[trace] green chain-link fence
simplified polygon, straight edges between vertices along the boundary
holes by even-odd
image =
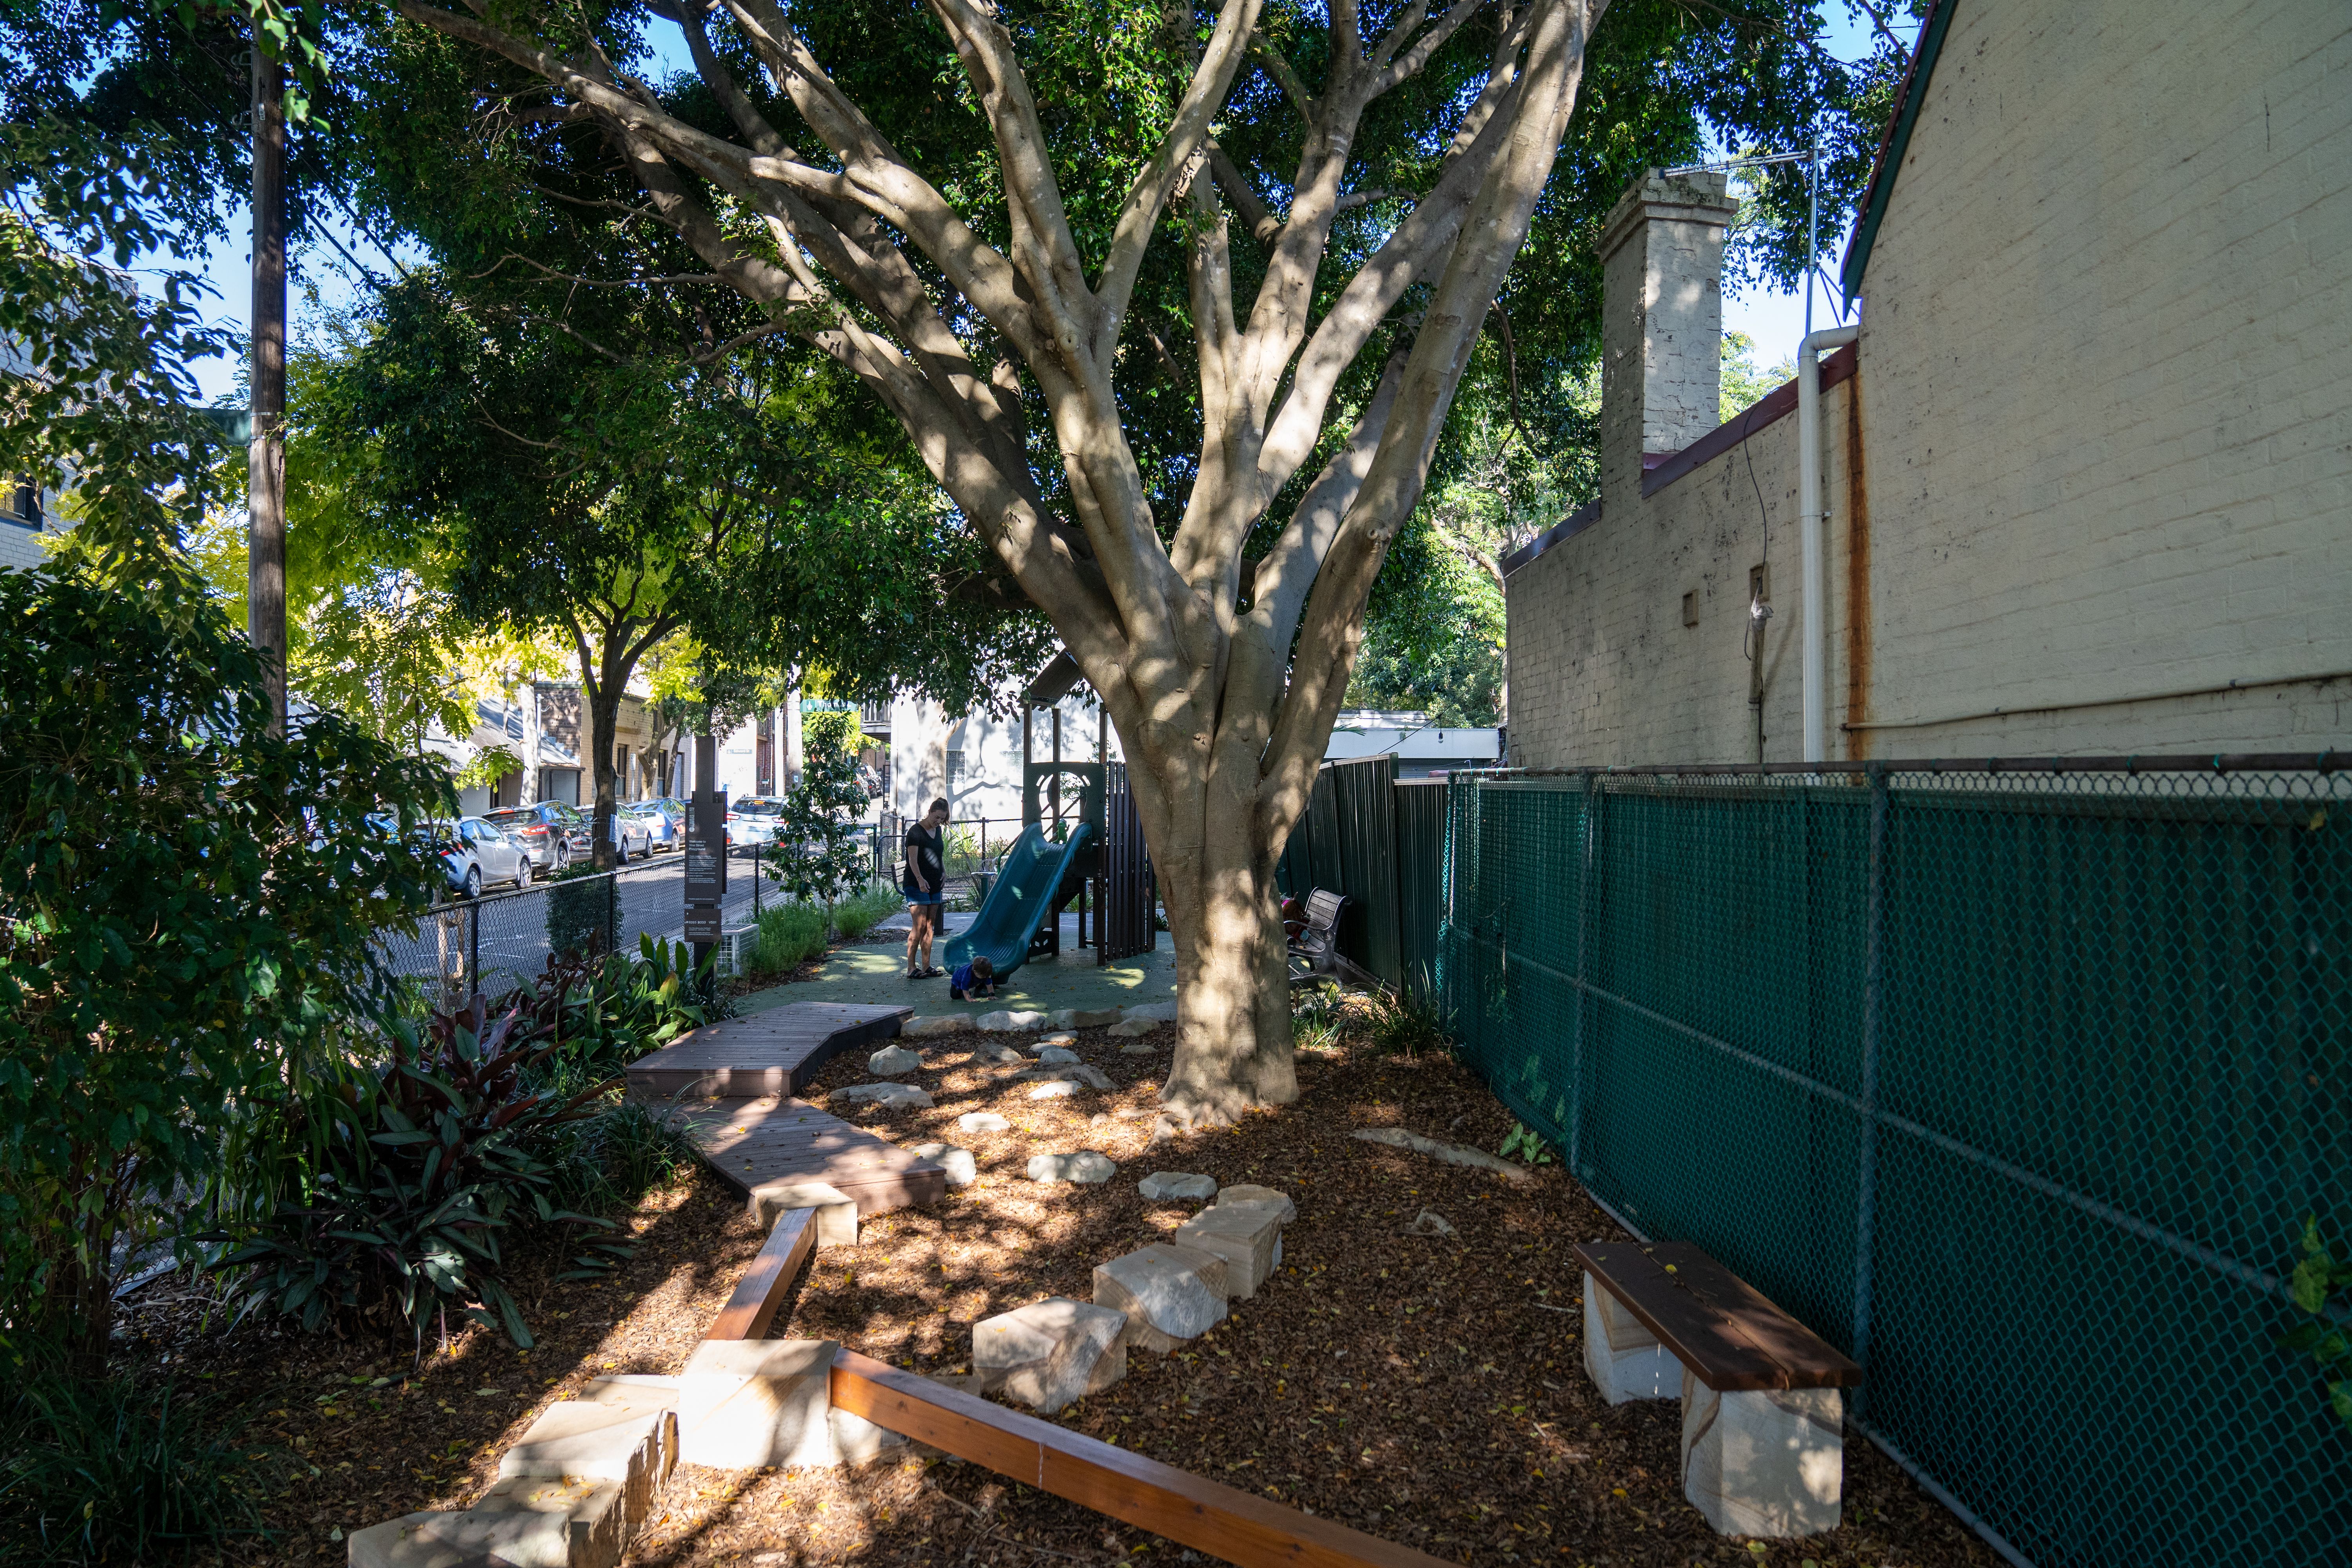
[[[1585,1186],[1644,1237],[1696,1242],[1866,1366],[1853,1422],[2021,1563],[2103,1568],[2117,1563],[2352,1564],[2352,1436],[2329,1414],[2315,1367],[2275,1344],[2303,1317],[2284,1291],[2305,1215],[2352,1229],[2352,776],[2305,771],[1872,771],[1837,775],[1622,772],[1455,775],[1450,786],[1441,993],[1466,1057],[1524,1121],[1557,1143]]]

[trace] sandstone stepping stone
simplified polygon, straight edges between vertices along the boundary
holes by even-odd
[[[1148,1034],[1160,1026],[1156,1020],[1139,1018],[1127,1018],[1108,1027],[1107,1033],[1111,1037],[1131,1038]]]
[[[1178,1227],[1172,1237],[1174,1244],[1217,1255],[1226,1262],[1224,1287],[1230,1298],[1250,1298],[1270,1274],[1280,1238],[1281,1224],[1271,1206],[1252,1205],[1217,1205],[1200,1211]]]
[[[919,1157],[940,1165],[946,1173],[948,1185],[952,1189],[970,1185],[976,1180],[976,1162],[971,1151],[939,1142],[928,1142],[913,1146],[909,1152]]]
[[[651,1409],[675,1409],[677,1400],[677,1378],[657,1374],[608,1374],[588,1380],[582,1395],[589,1401]]]
[[[479,1517],[485,1531],[495,1531],[502,1521],[519,1531],[528,1529],[525,1520],[540,1527],[535,1542],[529,1536],[511,1537],[507,1544],[493,1548],[497,1561],[522,1566],[521,1552],[531,1552],[527,1541],[543,1552],[557,1546],[556,1531],[562,1531],[563,1556],[554,1560],[564,1568],[613,1568],[643,1519],[629,1517],[622,1485],[608,1481],[558,1479],[510,1479],[496,1483],[467,1511]]]
[[[1003,1115],[991,1111],[977,1111],[961,1114],[958,1119],[958,1125],[961,1130],[972,1132],[1001,1131],[1009,1130],[1011,1124]]]
[[[1108,1181],[1116,1172],[1116,1166],[1108,1157],[1096,1151],[1081,1151],[1071,1154],[1045,1153],[1033,1156],[1027,1163],[1026,1172],[1030,1180],[1044,1183],[1072,1183],[1085,1184],[1097,1184]]]
[[[1125,1376],[1127,1316],[1117,1309],[1056,1297],[982,1321],[973,1328],[972,1362],[982,1392],[1000,1391],[1045,1415],[1053,1415],[1083,1397],[1112,1385]]]
[[[828,1101],[871,1101],[879,1105],[930,1108],[934,1101],[929,1093],[913,1086],[891,1082],[880,1082],[849,1086],[830,1091]]]
[[[1120,1016],[1120,1010],[1118,1006],[1106,1009],[1064,1009],[1054,1012],[1051,1016],[1053,1024],[1057,1027],[1066,1029],[1101,1027],[1118,1022]]]
[[[837,1342],[800,1340],[705,1341],[690,1354],[680,1380],[679,1422],[682,1457],[690,1463],[733,1469],[832,1465],[836,1460],[831,1424],[830,1375]]]
[[[1286,1226],[1297,1218],[1296,1205],[1288,1195],[1276,1189],[1253,1184],[1234,1184],[1222,1187],[1217,1194],[1218,1205],[1246,1204],[1262,1204],[1274,1205],[1279,1210],[1278,1218]]]
[[[1072,1080],[1057,1078],[1035,1084],[1028,1090],[1027,1099],[1037,1100],[1075,1097],[1081,1086]]]
[[[1425,1154],[1445,1163],[1489,1171],[1515,1183],[1525,1184],[1536,1179],[1527,1170],[1484,1152],[1417,1135],[1398,1128],[1357,1129],[1351,1135],[1356,1139]]]
[[[1010,1032],[1034,1030],[1047,1026],[1048,1016],[1044,1012],[998,1010],[980,1015],[973,1022],[975,1027],[991,1032]]]
[[[785,1214],[801,1209],[815,1209],[818,1247],[856,1246],[858,1236],[858,1210],[855,1200],[829,1184],[792,1180],[765,1183],[751,1190],[748,1207],[757,1224],[771,1229]]]
[[[1039,1051],[1037,1061],[1045,1066],[1076,1064],[1083,1060],[1076,1052],[1059,1046],[1048,1045]]]
[[[507,1564],[513,1568],[611,1568],[619,1562],[626,1533],[619,1486],[610,1482],[565,1483],[560,1480],[500,1483],[545,1495],[541,1502],[482,1500],[487,1506],[461,1511],[419,1511],[352,1533],[345,1542],[349,1568],[473,1568],[479,1564]]]
[[[1156,1023],[1173,1023],[1177,1021],[1177,1004],[1173,999],[1156,1003],[1127,1006],[1120,1009],[1122,1021],[1148,1020]]]
[[[1006,1046],[998,1048],[993,1054],[993,1059],[1001,1063],[1018,1065],[1027,1063],[1028,1058],[1015,1047]]]
[[[1441,1215],[1427,1208],[1423,1208],[1412,1221],[1402,1227],[1401,1234],[1411,1236],[1453,1237],[1458,1236],[1455,1228]]]
[[[1147,1041],[1137,1039],[1120,1047],[1121,1054],[1131,1056],[1151,1056],[1157,1054],[1159,1047]]]
[[[548,1405],[499,1459],[498,1479],[567,1479],[614,1483],[621,1489],[622,1521],[626,1529],[645,1518],[653,1495],[679,1456],[677,1419],[669,1409],[568,1399]]]
[[[1014,1075],[1017,1079],[1040,1082],[1066,1081],[1082,1084],[1094,1089],[1107,1090],[1114,1086],[1103,1070],[1084,1063],[1034,1067]]]
[[[1034,1043],[1041,1047],[1066,1047],[1076,1044],[1076,1036],[1066,1032],[1058,1032],[1042,1037]]]
[[[922,1058],[913,1050],[898,1046],[890,1046],[869,1056],[869,1070],[878,1076],[887,1078],[919,1069],[922,1065]]]
[[[1211,1197],[1217,1194],[1217,1185],[1213,1177],[1202,1174],[1155,1171],[1139,1184],[1139,1194],[1147,1200],[1192,1199]]]
[[[957,1032],[970,1026],[969,1021],[961,1016],[949,1015],[945,1016],[917,1016],[905,1020],[899,1028],[902,1037],[923,1037]]]
[[[1227,1316],[1223,1258],[1180,1244],[1155,1243],[1097,1267],[1092,1274],[1095,1302],[1126,1314],[1128,1344],[1165,1354],[1182,1342],[1197,1337]]]

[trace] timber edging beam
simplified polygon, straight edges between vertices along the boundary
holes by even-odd
[[[793,1286],[815,1246],[818,1216],[814,1209],[800,1209],[782,1215],[704,1337],[708,1340],[756,1340],[765,1338],[780,1308],[790,1296]]]
[[[836,1352],[831,1373],[832,1404],[878,1426],[1243,1568],[1290,1563],[1323,1568],[1453,1568],[1445,1561],[1219,1483],[994,1404],[844,1348]]]

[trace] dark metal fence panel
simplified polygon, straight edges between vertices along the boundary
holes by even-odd
[[[1148,849],[1124,763],[1108,763],[1101,884],[1103,892],[1097,956],[1102,964],[1148,951],[1156,947],[1156,899]]]
[[[1340,922],[1339,951],[1391,987],[1402,984],[1402,970],[1399,931],[1393,756],[1382,755],[1324,765],[1318,777],[1318,795],[1329,790],[1338,833],[1338,879],[1334,886],[1349,896]]]
[[[641,933],[667,942],[684,940],[683,857],[667,856],[621,870],[446,902],[420,918],[415,936],[386,930],[377,940],[388,969],[395,976],[436,981],[455,991],[473,985],[494,993],[541,973],[551,953],[561,949],[635,952]],[[756,893],[751,863],[740,859],[731,863],[721,925],[732,930],[752,922]]]
[[[1584,1184],[1643,1236],[1698,1242],[1867,1367],[1854,1422],[2021,1561],[2052,1567],[2158,1560],[2280,1564],[2352,1561],[2352,1452],[2311,1363],[2275,1346],[2302,1316],[2284,1289],[2305,1214],[2351,1225],[2352,1106],[2352,777],[2324,773],[1885,768],[1845,775],[1661,773],[1455,775],[1449,792],[1441,989],[1467,1057],[1521,1118],[1559,1143]]]
[[[1402,986],[1409,995],[1434,997],[1440,935],[1443,924],[1444,855],[1447,793],[1443,781],[1398,782],[1393,790],[1396,897]]]

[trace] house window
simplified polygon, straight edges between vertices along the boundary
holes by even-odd
[[[11,519],[37,530],[42,524],[40,503],[41,493],[38,488],[28,483],[19,483],[14,487],[11,507]]]
[[[952,791],[964,775],[966,767],[965,753],[962,750],[950,750],[945,752],[945,781],[947,788]]]

